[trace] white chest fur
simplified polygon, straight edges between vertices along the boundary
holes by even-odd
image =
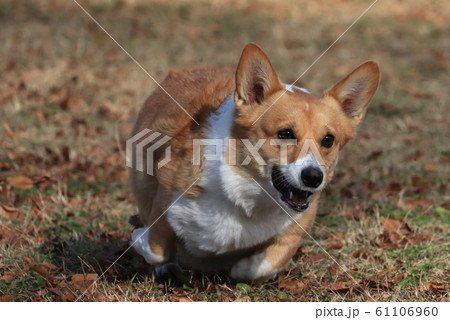
[[[221,160],[209,160],[204,162],[203,172],[200,184],[204,190],[201,195],[195,198],[181,197],[169,210],[167,214],[168,220],[178,237],[182,239],[187,250],[192,254],[199,257],[215,254],[220,254],[254,246],[267,240],[287,227],[293,220],[265,193],[257,183],[238,174],[232,167],[225,163],[225,153]],[[225,151],[233,119],[234,105],[232,94],[221,106],[216,115],[210,118],[208,138],[223,139],[224,149]],[[270,181],[259,182],[262,187],[275,198],[279,196],[272,186]],[[179,197],[181,193],[173,193],[173,201]],[[205,152],[209,151],[207,146]]]

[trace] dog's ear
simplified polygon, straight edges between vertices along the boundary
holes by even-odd
[[[261,104],[267,96],[276,91],[284,88],[269,60],[262,50],[257,45],[250,43],[243,50],[236,72],[236,80],[235,103],[238,108],[245,106],[250,106],[256,104]]]
[[[366,109],[366,107],[371,100],[378,87],[380,75],[378,65],[372,61],[368,61],[357,68],[346,77],[331,88],[326,91],[325,95],[331,96],[339,102],[344,112],[350,120],[354,127],[358,126],[364,116]]]

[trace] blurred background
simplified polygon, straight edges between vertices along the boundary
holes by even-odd
[[[0,178],[0,263],[0,283],[0,295],[15,300],[72,300],[76,296],[75,275],[98,274],[126,243],[132,229],[126,221],[137,211],[129,193],[124,154],[125,143],[139,109],[156,84],[82,9],[86,10],[155,80],[162,81],[169,70],[195,66],[213,67],[236,66],[243,48],[249,41],[258,44],[270,58],[281,79],[287,83],[293,82],[374,2],[349,0],[298,1],[265,1],[213,0],[209,1],[99,0],[64,1],[60,0],[0,0]],[[375,60],[381,68],[381,83],[356,138],[344,150],[335,179],[326,192],[314,235],[324,246],[338,238],[343,244],[333,254],[351,264],[372,293],[380,299],[448,299],[449,259],[448,253],[449,211],[450,150],[448,141],[450,120],[450,72],[449,1],[402,0],[395,1],[379,0],[296,83],[318,95],[366,60]],[[292,273],[300,278],[333,284],[346,282],[345,274],[329,270],[331,261],[313,258],[320,250],[308,239],[307,247],[299,251],[300,266]],[[303,280],[303,286],[294,290],[312,293],[301,297],[314,300],[366,299],[344,288],[320,289]],[[85,299],[122,300],[114,279]],[[277,283],[260,299],[299,300],[293,293]],[[146,283],[156,290],[149,299],[170,300],[189,293],[169,292]],[[131,264],[111,271],[111,277],[127,274],[139,268]],[[253,298],[231,286],[230,300]],[[24,267],[50,263],[47,275]],[[48,274],[61,276],[65,284],[48,281]],[[137,300],[142,299],[142,285],[133,284]],[[190,299],[214,299],[207,291],[202,298],[191,293]],[[379,282],[392,284],[382,295]],[[395,270],[385,270],[386,265],[395,265]],[[14,273],[17,268],[25,270],[25,274]],[[420,236],[411,243],[404,239]],[[332,236],[338,232],[342,238]]]

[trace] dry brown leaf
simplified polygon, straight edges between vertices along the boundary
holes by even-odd
[[[13,299],[12,295],[0,295],[0,302],[12,302],[13,300]]]
[[[75,297],[73,293],[67,293],[69,294],[65,294],[63,300],[65,302],[73,302],[75,299]]]
[[[32,265],[31,267],[30,265],[30,270],[37,272],[39,274],[50,281],[50,282],[54,283],[58,282],[58,279],[57,279],[51,275],[51,272],[43,266],[41,265]]]
[[[367,254],[365,250],[363,249],[358,249],[360,250],[355,251],[353,255],[354,258],[367,258]]]
[[[39,178],[35,181],[35,185],[39,188],[45,189],[46,188],[53,182],[55,181],[52,177],[48,175],[45,175]]]
[[[4,225],[0,230],[0,241],[5,241],[8,245],[13,246],[18,246],[27,245],[28,241],[23,237],[22,233],[16,230],[11,226],[11,227]]]
[[[387,266],[386,271],[390,272],[398,270],[399,269],[395,266]]]
[[[234,302],[246,302],[247,301],[246,298],[242,297],[235,299]]]
[[[387,232],[395,233],[399,233],[404,235],[408,235],[412,233],[411,229],[403,219],[398,219],[387,217],[381,217],[380,219],[380,223]]]
[[[402,209],[409,210],[411,210],[417,207],[423,208],[428,207],[434,204],[434,201],[430,199],[411,199],[413,200],[409,200],[403,205]]]
[[[43,262],[43,263],[38,264],[48,269],[52,270],[56,270],[59,268],[53,264],[47,262]]]
[[[76,274],[72,276],[71,281],[72,282],[79,282],[90,281],[94,281],[97,279],[98,275],[95,273],[90,273],[88,274]]]
[[[308,256],[313,262],[316,262],[327,258],[327,255],[322,253],[309,253]]]
[[[14,275],[10,274],[4,274],[4,275],[0,277],[0,280],[3,280],[7,282],[11,281],[14,277]]]
[[[177,295],[173,295],[172,298],[173,300],[171,301],[178,302],[192,302],[192,300],[185,296]]]
[[[343,244],[341,243],[335,242],[337,243],[333,243],[327,246],[326,248],[327,252],[329,250],[337,250],[342,248],[343,246]]]
[[[337,273],[340,268],[338,264],[336,263],[333,264],[328,267],[328,269],[329,273],[333,276],[337,274]]]
[[[94,273],[92,274],[77,274],[73,275],[70,282],[68,283],[70,288],[73,290],[79,290],[83,291],[88,289],[94,282],[97,279],[98,275]]]
[[[33,187],[33,181],[29,178],[25,176],[19,175],[21,176],[12,176],[7,178],[6,180],[8,184],[12,185],[12,186],[20,189],[25,190],[29,189]]]
[[[348,291],[351,287],[353,283],[351,282],[353,281],[349,281],[345,282],[338,282],[326,285],[327,289],[328,289],[332,291],[343,292]]]
[[[303,290],[305,286],[305,284],[299,281],[283,280],[285,281],[281,281],[278,286],[279,288],[283,288],[288,290],[292,290],[299,291]]]
[[[0,216],[12,221],[22,221],[26,218],[25,217],[21,211],[19,209],[8,206],[1,204],[0,205]]]
[[[34,261],[31,257],[23,256],[20,258],[25,262],[29,264],[33,264],[34,262]]]
[[[336,240],[342,240],[346,238],[347,237],[347,233],[345,232],[337,232],[328,236],[327,241],[330,242],[334,242]]]
[[[424,283],[423,286],[426,290],[431,291],[437,291],[437,292],[441,291],[445,291],[447,290],[446,287],[448,288],[450,284],[450,283],[446,283],[430,282],[426,282],[428,283]]]
[[[392,279],[393,281],[394,282],[398,282],[406,278],[407,278],[408,275],[405,273],[401,273],[397,275]]]
[[[434,236],[426,234],[415,234],[413,238],[412,239],[408,239],[408,242],[411,244],[415,244],[426,241],[436,241],[436,239]]]

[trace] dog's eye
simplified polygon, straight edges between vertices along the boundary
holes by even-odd
[[[293,133],[291,129],[283,129],[278,132],[278,138],[281,139],[295,139],[295,135]]]
[[[326,148],[331,148],[334,142],[335,137],[333,135],[329,134],[328,134],[322,139],[321,144],[322,146]]]

